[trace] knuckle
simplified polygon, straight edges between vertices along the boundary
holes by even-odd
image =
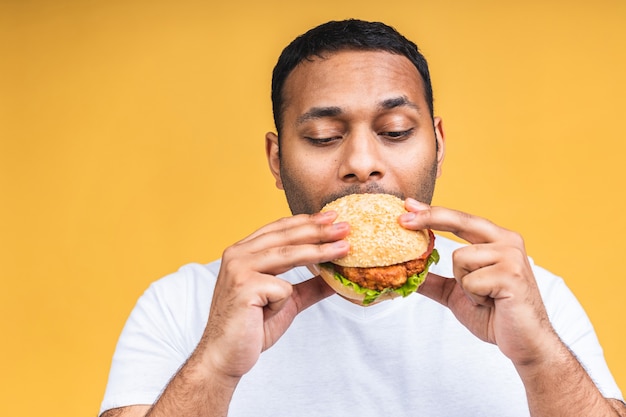
[[[229,247],[228,247],[223,251],[222,256],[222,265],[226,264],[230,262],[230,260],[238,258],[233,254],[238,251],[236,249],[237,244],[234,245]]]
[[[508,274],[512,279],[517,280],[525,280],[528,274],[527,260],[524,252],[516,248],[510,248],[508,257],[509,261],[507,267]]]
[[[452,259],[453,265],[456,265],[459,261],[462,256],[462,249],[464,249],[465,248],[461,248],[454,250],[452,253]]]
[[[224,275],[230,277],[237,276],[245,269],[245,265],[244,258],[242,257],[237,249],[237,244],[227,248],[223,251],[220,269]]]
[[[512,266],[511,268],[510,266],[510,273],[513,279],[519,280],[524,278],[525,277],[524,270],[522,266],[519,262],[514,262]]]
[[[281,246],[277,248],[278,256],[280,256],[282,258],[287,258],[291,255],[292,251],[292,247],[290,246]]]
[[[513,246],[517,248],[524,248],[524,240],[522,236],[522,235],[517,232],[508,230],[510,231],[507,231],[507,239],[510,243]]]
[[[298,217],[296,216],[294,217],[281,217],[281,218],[277,220],[277,224],[281,225],[285,225],[287,223],[291,221],[291,219],[296,218]]]
[[[316,225],[315,236],[318,244],[322,244],[328,242],[337,236],[337,232],[332,225]]]
[[[229,258],[231,259],[224,259],[222,260],[221,269],[224,273],[227,276],[231,276],[236,274],[239,269],[239,265],[240,263],[235,259]]]

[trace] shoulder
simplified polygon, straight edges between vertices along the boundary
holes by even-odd
[[[202,328],[209,310],[215,284],[219,270],[219,261],[204,265],[196,263],[184,265],[177,270],[153,282],[149,286],[139,298],[130,316],[126,327],[135,328],[143,332],[151,328],[153,333],[179,334],[180,337],[188,337],[184,334],[194,327],[194,334]]]
[[[206,285],[213,286],[218,274],[221,261],[218,260],[208,264],[191,263],[181,267],[176,271],[165,276],[155,281],[149,286],[148,291],[180,291],[185,288],[192,286],[196,287]]]
[[[212,294],[219,270],[220,260],[207,264],[191,263],[181,267],[176,271],[165,276],[151,283],[140,298],[138,303],[147,302],[155,303],[159,305],[174,305],[189,301],[189,297],[193,297],[194,294]]]

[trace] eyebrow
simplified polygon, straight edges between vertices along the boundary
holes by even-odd
[[[383,110],[390,110],[399,107],[406,106],[414,109],[420,112],[420,107],[415,103],[411,101],[405,96],[396,97],[387,99],[379,103],[379,108]]]
[[[314,120],[327,117],[334,117],[338,116],[343,113],[342,109],[340,107],[333,106],[329,107],[314,107],[310,109],[306,112],[301,115],[297,118],[297,124],[299,125],[311,120]]]
[[[342,114],[343,110],[339,107],[335,106],[330,106],[326,107],[313,107],[298,117],[296,123],[299,125],[309,121],[329,117],[336,117]],[[395,108],[404,106],[412,108],[420,112],[420,107],[405,96],[400,96],[382,100],[377,107],[381,110],[390,110]]]

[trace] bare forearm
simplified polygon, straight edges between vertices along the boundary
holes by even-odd
[[[574,417],[578,416],[585,417],[626,416],[626,410],[620,402],[605,399],[587,373],[567,347],[559,341],[555,350],[548,360],[540,364],[518,366],[517,369],[525,385],[530,412],[533,417],[552,417],[561,416]]]
[[[237,379],[227,378],[219,378],[206,371],[206,367],[193,355],[172,379],[157,402],[152,406],[146,416],[151,417],[183,417],[187,416],[200,417],[223,417],[227,415],[231,398],[237,383]]]

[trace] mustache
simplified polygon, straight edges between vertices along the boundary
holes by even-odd
[[[345,188],[338,192],[333,193],[325,197],[322,202],[322,206],[320,209],[329,203],[339,198],[352,194],[388,194],[393,195],[403,200],[407,197],[401,192],[394,190],[389,190],[382,186],[377,183],[369,183],[371,184],[363,185],[355,184]]]

